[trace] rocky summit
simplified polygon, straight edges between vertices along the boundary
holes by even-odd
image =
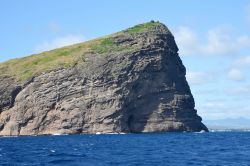
[[[57,134],[94,133],[130,133],[153,132],[184,131],[208,131],[194,107],[195,103],[185,76],[186,70],[178,54],[178,49],[173,36],[167,27],[162,23],[151,21],[101,38],[41,53],[18,59],[14,59],[0,64],[0,135],[34,135]]]

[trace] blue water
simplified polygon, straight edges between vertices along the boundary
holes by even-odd
[[[250,132],[216,132],[212,133],[176,133],[154,134],[137,134],[115,135],[79,135],[57,136],[16,137],[11,138],[3,137],[0,138],[0,166],[5,166],[44,165],[72,166],[83,165],[151,165],[175,165],[179,166],[186,165],[236,165],[245,166],[250,165]]]

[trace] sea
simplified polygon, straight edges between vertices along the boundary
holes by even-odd
[[[41,136],[0,137],[0,165],[3,166],[86,166],[108,166],[112,165],[137,166],[145,165],[150,166],[156,166],[160,165],[173,166],[199,165],[210,166],[250,166],[250,132],[210,132],[208,133],[169,133],[147,134],[108,134],[86,135],[65,135]]]

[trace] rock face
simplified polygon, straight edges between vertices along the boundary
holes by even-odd
[[[186,71],[178,54],[178,50],[173,36],[165,25],[158,23],[142,32],[134,33],[125,32],[112,37],[113,44],[117,46],[122,45],[128,48],[132,47],[137,48],[130,51],[122,50],[99,54],[87,54],[84,59],[73,66],[66,68],[58,68],[30,78],[24,81],[19,81],[11,76],[1,76],[0,81],[0,135],[30,135],[53,134],[96,133],[98,132],[105,133],[121,132],[128,133],[178,131],[199,131],[203,130],[208,131],[205,125],[201,123],[201,118],[197,114],[193,97],[185,77]]]

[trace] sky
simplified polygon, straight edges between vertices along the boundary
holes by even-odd
[[[45,0],[41,1],[27,0],[23,1],[17,0],[2,0],[0,3],[0,62],[15,58],[21,57],[36,53],[88,40],[122,30],[140,23],[147,22],[152,20],[159,21],[167,25],[175,37],[176,42],[179,48],[179,54],[187,70],[186,76],[196,103],[196,108],[200,116],[205,120],[212,120],[230,118],[250,118],[250,72],[250,30],[250,0],[237,0],[233,1],[227,0],[191,0],[187,1],[183,0],[128,0],[124,1],[110,0],[103,1],[99,0],[73,0],[69,1],[65,0]]]

